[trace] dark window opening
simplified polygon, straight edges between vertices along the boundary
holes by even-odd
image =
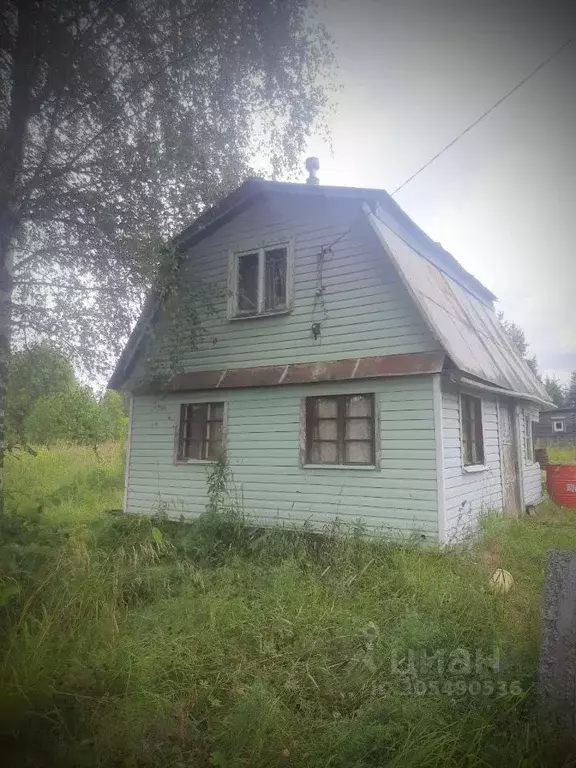
[[[374,395],[346,395],[306,398],[306,464],[358,465],[375,465],[375,436]]]
[[[251,253],[242,255],[238,257],[238,314],[256,314],[258,311],[258,285],[259,253]]]
[[[279,248],[268,251],[265,251],[265,264],[264,307],[265,311],[281,310],[286,308],[286,283],[287,261],[287,253],[286,248]]]
[[[473,396],[463,394],[461,397],[461,406],[463,462],[465,466],[483,465],[485,460],[483,436],[482,415],[482,408],[481,399]]]
[[[178,460],[215,460],[222,454],[223,446],[223,419],[224,403],[195,403],[193,404],[182,404],[180,408],[180,417],[178,447]]]

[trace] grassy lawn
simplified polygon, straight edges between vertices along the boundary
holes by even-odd
[[[461,551],[440,551],[362,539],[361,531],[340,531],[321,537],[307,532],[253,531],[232,511],[206,515],[190,525],[117,517],[104,511],[122,506],[122,459],[120,449],[111,446],[96,456],[89,450],[65,448],[9,460],[7,475],[11,506],[19,514],[7,516],[0,531],[0,570],[4,597],[0,612],[2,663],[0,670],[0,749],[6,766],[125,766],[253,768],[292,766],[317,768],[555,766],[574,764],[537,723],[534,691],[539,647],[541,595],[548,548],[576,549],[576,514],[545,504],[534,517],[518,520],[490,518],[481,541]],[[492,571],[501,565],[514,575],[515,586],[507,595],[494,594],[486,587]]]

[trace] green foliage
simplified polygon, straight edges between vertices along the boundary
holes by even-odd
[[[9,444],[21,444],[26,441],[25,421],[39,398],[67,392],[76,382],[73,368],[70,362],[61,351],[46,343],[34,345],[12,353],[9,364],[9,376],[6,407],[6,426]]]
[[[38,398],[25,422],[25,430],[28,440],[35,444],[50,445],[60,441],[96,446],[108,441],[120,439],[127,426],[123,399],[119,393],[109,392],[99,402],[90,388],[76,385],[63,392]]]
[[[525,333],[517,324],[512,321],[506,320],[502,311],[498,311],[497,317],[510,341],[517,350],[526,363],[537,377],[540,378],[537,360],[535,355],[529,356],[528,354],[529,344],[526,339]]]
[[[541,596],[548,548],[576,548],[576,513],[543,506],[534,518],[489,518],[481,542],[458,551],[442,551],[366,538],[361,530],[333,526],[324,536],[305,530],[258,530],[238,518],[232,527],[213,509],[191,524],[101,514],[102,509],[120,504],[120,486],[108,498],[104,476],[121,483],[121,455],[111,452],[104,467],[88,449],[76,448],[8,460],[8,482],[14,499],[32,497],[13,511],[27,518],[26,524],[0,533],[0,575],[11,593],[0,609],[0,733],[4,764],[48,768],[123,766],[166,768],[179,766],[349,768],[455,768],[500,765],[533,768],[571,764],[539,722],[534,694],[539,651]],[[413,680],[392,673],[394,653],[468,649],[490,655],[499,648],[500,671],[482,674],[483,684],[518,683],[522,692],[406,694]],[[18,569],[6,570],[8,539],[26,550],[37,537],[45,543],[42,557],[23,556]],[[505,596],[490,593],[486,582],[495,567],[505,567],[515,578],[515,588]],[[224,510],[232,509],[221,468],[214,473],[215,498]],[[453,684],[455,675],[431,670],[419,679]],[[24,511],[47,497],[53,500],[35,518]]]
[[[286,176],[295,170],[312,127],[327,102],[328,72],[332,62],[327,36],[308,0],[274,2],[127,0],[113,3],[66,0],[22,4],[16,0],[5,0],[0,6],[2,100],[0,104],[0,219],[3,223],[0,240],[0,266],[10,250],[14,257],[13,331],[18,340],[30,334],[59,339],[87,369],[105,372],[119,351],[159,264],[150,260],[150,243],[176,235],[203,210],[252,174]],[[263,169],[251,167],[256,153],[268,166]]]
[[[551,399],[557,407],[563,407],[566,399],[566,394],[559,380],[556,376],[546,376],[544,379],[544,385]]]
[[[564,407],[576,408],[576,369],[571,374],[570,380],[567,387],[566,391]]]

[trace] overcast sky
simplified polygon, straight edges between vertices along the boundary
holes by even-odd
[[[321,15],[335,40],[338,61],[336,107],[329,121],[334,155],[318,136],[311,139],[307,153],[320,156],[320,183],[383,188],[391,192],[576,32],[576,11],[553,0],[542,2],[507,0],[327,0]],[[499,297],[499,307],[523,328],[544,373],[556,373],[564,382],[576,365],[576,251],[573,228],[576,221],[576,41],[394,198],[409,215]]]

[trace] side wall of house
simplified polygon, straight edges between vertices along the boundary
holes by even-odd
[[[307,522],[316,527],[321,527],[337,518],[352,524],[361,519],[370,530],[387,528],[391,533],[417,531],[432,539],[438,536],[437,476],[432,376],[415,376],[352,382],[203,392],[161,397],[135,395],[133,400],[131,438],[127,477],[126,512],[152,514],[161,510],[173,517],[198,515],[207,504],[207,473],[212,465],[208,462],[175,463],[175,442],[181,402],[224,402],[229,466],[233,475],[234,494],[249,517],[258,523],[291,526]],[[302,417],[302,399],[309,395],[356,394],[374,392],[377,411],[377,443],[380,465],[377,469],[361,468],[302,467],[301,463]]]
[[[470,394],[481,398],[485,459],[484,469],[477,471],[467,469],[463,466],[460,405],[460,391],[456,386],[442,382],[442,422],[444,462],[445,508],[445,537],[446,541],[457,540],[477,529],[481,516],[489,512],[502,511],[504,504],[499,429],[498,398],[495,394],[469,389]],[[515,406],[515,426],[518,441],[519,477],[524,505],[537,504],[542,498],[541,472],[539,464],[533,461],[533,456],[525,434],[525,414],[533,421],[538,421],[538,409],[526,403]]]
[[[497,406],[496,396],[486,393],[482,393],[482,404],[485,464],[485,469],[476,472],[464,469],[462,455],[460,408],[460,392],[455,386],[442,382],[442,422],[444,457],[445,511],[445,538],[448,542],[459,539],[477,530],[480,517],[488,512],[502,510],[503,502]],[[479,396],[479,392],[475,391],[470,393]]]
[[[213,314],[203,315],[201,321],[203,335],[196,349],[183,347],[179,354],[179,367],[184,371],[195,371],[335,360],[344,358],[435,351],[440,349],[379,243],[362,210],[361,202],[318,197],[314,200],[278,195],[258,202],[190,249],[182,273],[182,287],[202,284],[209,287],[213,302]],[[283,243],[291,243],[294,255],[292,312],[255,318],[227,319],[227,302],[230,253],[247,251]],[[126,388],[131,389],[146,372],[142,355]],[[312,332],[312,324],[320,324],[317,338]]]
[[[522,475],[523,495],[524,505],[533,505],[538,503],[543,499],[542,486],[542,474],[540,466],[534,459],[534,436],[535,430],[533,427],[532,438],[533,443],[531,451],[529,443],[526,439],[526,425],[525,414],[533,422],[538,423],[539,413],[537,408],[524,403],[522,408],[519,429],[522,445]]]

